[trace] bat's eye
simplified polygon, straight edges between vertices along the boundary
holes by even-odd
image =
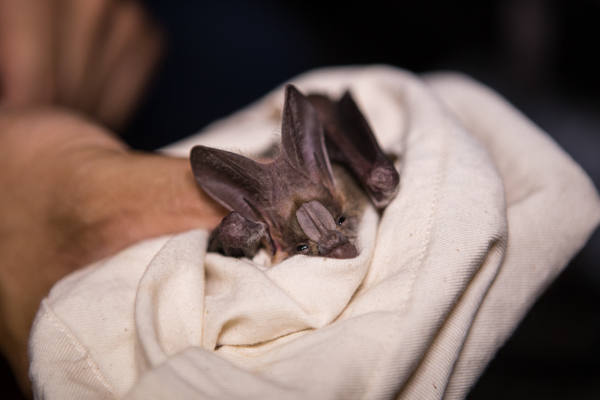
[[[338,218],[338,225],[341,226],[342,226],[346,219],[344,216],[342,216]]]
[[[308,250],[308,246],[306,244],[302,244],[297,246],[296,251],[300,253],[300,252],[304,252],[304,251]]]

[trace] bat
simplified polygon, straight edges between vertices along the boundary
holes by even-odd
[[[356,240],[359,221],[369,199],[379,209],[385,207],[397,194],[399,187],[399,175],[392,162],[383,152],[366,120],[348,91],[336,102],[321,94],[304,95],[292,85],[286,85],[282,117],[281,140],[278,155],[272,163],[262,163],[235,153],[203,146],[196,146],[191,150],[190,159],[193,172],[197,182],[206,193],[231,211],[209,237],[208,251],[221,253],[227,256],[252,258],[263,246],[269,251],[275,263],[297,254],[346,259],[358,256]]]

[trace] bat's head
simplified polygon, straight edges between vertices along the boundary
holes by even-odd
[[[277,260],[297,254],[317,255],[335,258],[351,258],[357,256],[358,252],[354,243],[359,215],[362,211],[358,205],[363,196],[349,177],[336,179],[325,147],[324,130],[316,110],[307,98],[291,85],[285,87],[285,101],[283,110],[280,154],[271,164],[262,164],[238,154],[197,145],[191,152],[191,162],[196,179],[205,192],[229,209],[236,211],[249,221],[266,223],[274,246],[272,252]]]
[[[356,257],[358,253],[356,246],[356,241],[358,225],[363,212],[366,199],[364,192],[358,187],[354,178],[341,166],[333,165],[333,175],[335,179],[335,185],[333,189],[329,189],[322,185],[317,185],[311,190],[308,186],[296,191],[290,201],[290,209],[285,211],[286,221],[279,232],[281,238],[285,245],[282,249],[284,254],[289,255],[300,254],[343,259]]]

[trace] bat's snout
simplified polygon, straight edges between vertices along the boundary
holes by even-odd
[[[337,259],[347,259],[356,257],[358,254],[356,247],[348,241],[347,242],[336,247],[327,254],[321,254],[324,256]]]
[[[332,216],[322,204],[317,201],[312,201],[304,204],[296,211],[297,219],[302,229],[309,238],[318,244],[319,255],[332,258],[344,259],[356,257],[358,253],[356,248],[348,239],[346,235],[336,229],[336,224]]]
[[[357,253],[356,247],[348,241],[348,238],[340,232],[336,230],[330,230],[321,236],[318,242],[318,248],[320,255],[332,258],[337,258],[342,259],[355,257]]]

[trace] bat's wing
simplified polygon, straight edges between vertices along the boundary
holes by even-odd
[[[328,155],[332,161],[345,165],[357,178],[377,208],[384,208],[395,196],[399,187],[399,175],[392,162],[381,149],[370,127],[349,92],[346,92],[339,101],[335,102],[322,95],[310,95],[309,98],[317,110],[325,129],[325,139]]]

